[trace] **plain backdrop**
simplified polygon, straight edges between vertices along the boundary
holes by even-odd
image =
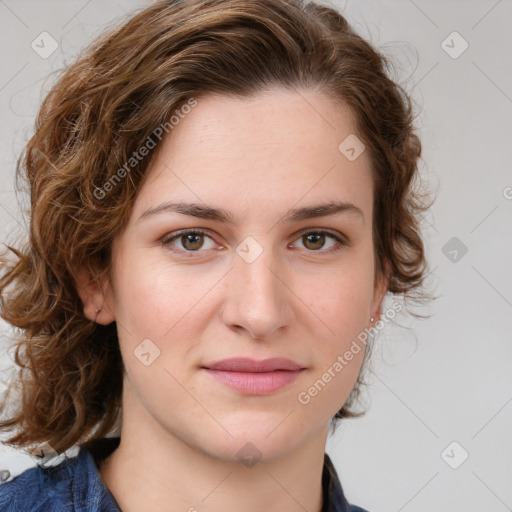
[[[344,421],[326,447],[334,462],[349,501],[373,511],[498,512],[512,510],[512,343],[512,239],[510,225],[512,209],[512,60],[512,2],[508,0],[449,1],[401,0],[382,2],[375,0],[350,0],[330,3],[343,12],[359,33],[381,48],[395,64],[396,76],[414,98],[423,145],[422,173],[436,192],[436,202],[423,223],[431,272],[427,283],[439,298],[427,308],[428,319],[399,318],[398,324],[385,329],[376,342],[373,361],[374,371],[366,397],[369,410],[363,418]],[[0,83],[1,149],[0,184],[0,241],[11,241],[26,228],[14,191],[14,163],[33,128],[35,116],[49,83],[48,75],[70,61],[103,30],[136,9],[146,6],[147,1],[85,0],[1,0],[0,5],[1,78]],[[0,469],[16,475],[36,463],[28,454],[0,445]],[[14,365],[6,353],[12,333],[1,323],[0,369]],[[51,51],[51,39],[41,33],[47,32],[58,46],[51,55],[42,55],[32,48],[42,37],[47,38],[46,51]]]

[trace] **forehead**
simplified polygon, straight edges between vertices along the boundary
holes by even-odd
[[[223,148],[229,146],[230,154],[236,153],[238,146],[241,153],[245,152],[248,147],[261,145],[268,149],[273,147],[312,148],[336,150],[341,138],[357,131],[355,117],[348,106],[314,90],[287,90],[277,88],[260,92],[248,97],[241,98],[225,95],[206,95],[197,99],[197,105],[184,115],[166,138],[162,146],[163,151],[170,145],[176,150],[181,149],[179,157],[189,158],[197,155],[191,149],[220,153]]]
[[[354,161],[349,161],[339,149],[340,143],[357,131],[354,115],[348,107],[317,91],[272,89],[247,98],[213,95],[198,98],[196,106],[189,111],[163,140],[147,171],[148,175],[134,209],[139,210],[158,201],[177,199],[200,200],[210,204],[228,201],[235,205],[237,197],[258,206],[287,202],[296,202],[307,194],[311,200],[357,200],[365,204],[372,190],[370,162],[365,152]]]

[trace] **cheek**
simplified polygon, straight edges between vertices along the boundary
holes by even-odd
[[[359,262],[354,258],[354,264],[331,268],[314,278],[310,276],[302,276],[298,282],[300,296],[307,297],[307,301],[318,322],[322,322],[328,328],[321,330],[331,334],[336,346],[357,336],[367,325],[369,320],[368,316],[373,298],[373,273],[371,269],[371,263]]]
[[[368,322],[368,313],[372,297],[371,277],[365,279],[365,273],[349,273],[339,272],[323,282],[323,286],[316,286],[311,295],[311,310],[315,313],[309,315],[314,325],[311,329],[313,339],[317,335],[315,343],[315,369],[297,394],[297,400],[303,413],[313,421],[322,416],[327,420],[336,414],[348,398],[359,375],[366,350],[365,343],[361,341],[360,336]]]
[[[190,275],[177,267],[173,268],[158,261],[148,262],[147,254],[142,249],[125,255],[117,261],[115,277],[116,287],[116,317],[121,352],[128,377],[128,384],[130,388],[156,416],[161,407],[161,397],[166,396],[171,401],[179,401],[184,411],[193,406],[184,399],[183,388],[177,383],[185,378],[183,362],[187,360],[187,353],[194,344],[195,329],[200,329],[196,321],[199,308],[195,307],[208,290],[207,284],[197,286],[194,279],[191,286]]]
[[[131,371],[137,388],[143,393],[153,394],[161,391],[170,396],[180,396],[183,391],[170,376],[174,376],[181,381],[186,381],[192,373],[191,367],[196,364],[202,336],[211,318],[211,313],[218,305],[212,306],[213,291],[225,273],[225,269],[216,269],[206,272],[192,266],[171,265],[164,255],[158,254],[149,262],[148,252],[141,249],[124,255],[116,264],[116,316],[121,350],[127,371]],[[149,352],[150,366],[144,366],[143,355]]]
[[[158,254],[151,260],[146,256],[152,253],[145,248],[138,251],[133,251],[117,262],[117,270],[115,278],[116,285],[116,318],[125,323],[129,332],[142,336],[153,337],[157,340],[163,339],[167,333],[177,328],[185,319],[194,314],[195,307],[213,285],[215,281],[214,276],[210,276],[196,272],[191,267],[185,268],[169,264],[164,255]]]
[[[303,297],[308,297],[308,304],[312,312],[308,316],[314,324],[311,328],[314,337],[316,332],[318,338],[316,342],[316,370],[298,397],[298,402],[306,408],[308,415],[323,414],[327,411],[327,417],[334,415],[341,407],[348,397],[359,375],[366,350],[365,342],[361,340],[361,334],[368,325],[368,317],[373,297],[373,281],[372,260],[366,253],[344,260],[344,264],[330,269],[328,275],[317,275],[313,278],[304,278],[298,283]]]

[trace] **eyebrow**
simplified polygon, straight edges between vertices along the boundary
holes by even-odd
[[[218,221],[225,224],[235,225],[235,219],[231,212],[224,209],[211,207],[204,204],[180,202],[166,202],[150,208],[142,213],[137,221],[138,222],[144,218],[163,213],[178,213],[204,219]],[[360,208],[351,203],[333,201],[328,203],[293,209],[290,210],[282,217],[281,222],[298,222],[309,219],[328,216],[342,213],[355,214],[359,216],[364,220],[364,214]]]

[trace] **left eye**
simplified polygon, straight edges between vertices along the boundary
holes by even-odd
[[[326,253],[335,251],[341,249],[345,244],[343,240],[339,237],[327,231],[319,230],[321,231],[310,231],[302,234],[299,238],[303,243],[309,251],[318,251],[325,248],[326,239],[330,238],[332,241],[331,245],[326,250],[320,251]]]

